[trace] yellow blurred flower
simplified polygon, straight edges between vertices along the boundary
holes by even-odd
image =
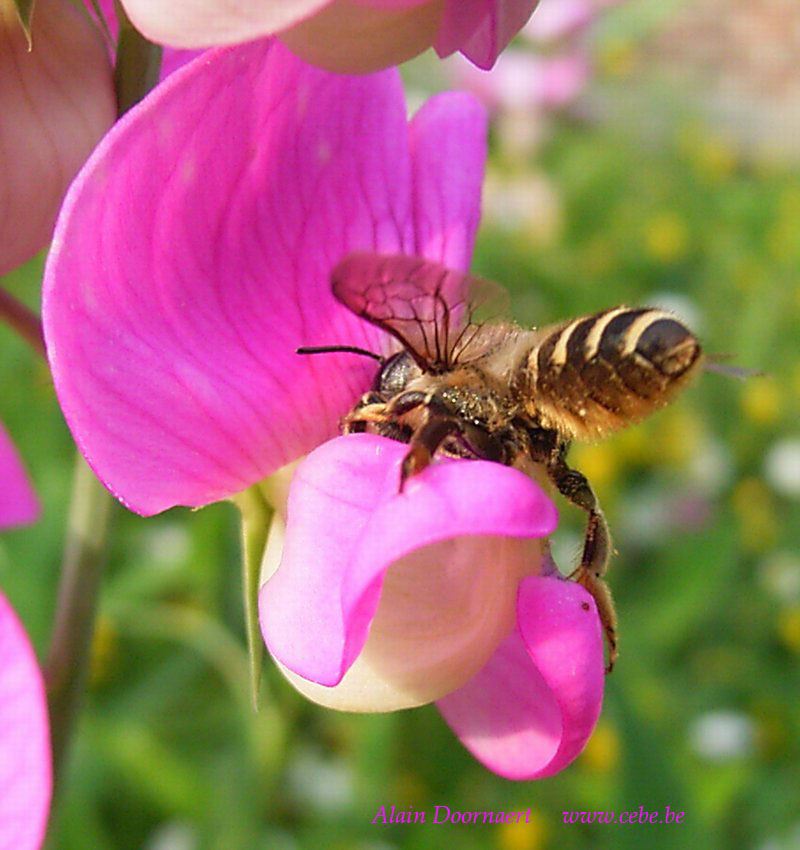
[[[795,653],[800,655],[800,606],[793,606],[782,611],[778,616],[777,629],[781,642],[789,649]]]
[[[772,547],[777,535],[777,522],[771,494],[766,484],[759,479],[752,477],[744,479],[737,484],[732,495],[732,505],[737,515],[743,547],[754,552],[762,552]]]
[[[699,452],[704,440],[702,422],[695,414],[684,408],[676,407],[665,411],[656,421],[656,432],[651,444],[652,450],[660,465],[672,466],[686,464]]]
[[[710,182],[721,182],[731,176],[735,169],[737,164],[736,154],[734,148],[722,138],[711,136],[704,139],[693,152],[693,164],[698,176]]]
[[[800,188],[793,186],[783,190],[779,200],[779,217],[793,220],[795,224],[800,225]]]
[[[770,256],[779,261],[791,259],[798,253],[798,227],[796,223],[786,219],[779,219],[766,234],[766,246]]]
[[[614,727],[602,719],[597,725],[583,752],[580,757],[580,764],[592,772],[608,774],[614,771],[618,767],[620,756],[620,742],[618,734]]]
[[[741,408],[746,418],[758,425],[764,426],[773,424],[779,420],[783,409],[783,400],[780,390],[776,381],[769,377],[760,377],[744,383],[740,399]]]
[[[425,782],[417,774],[406,771],[402,771],[396,778],[394,782],[394,798],[401,801],[399,808],[411,806],[418,808],[424,808],[424,802],[429,796],[429,790]]]
[[[93,688],[99,686],[110,678],[118,656],[118,635],[113,623],[107,616],[100,614],[97,619],[90,650],[89,667],[89,686]]]
[[[636,465],[644,465],[651,460],[653,453],[653,436],[651,424],[644,424],[640,427],[629,428],[621,432],[614,440],[620,459],[625,462]]]
[[[604,45],[599,54],[599,65],[600,71],[612,77],[623,78],[630,76],[636,68],[638,56],[634,44],[628,39],[618,38]]]
[[[676,212],[666,211],[657,214],[644,224],[644,239],[646,251],[651,258],[663,263],[670,263],[682,259],[686,254],[689,242],[689,231],[685,222]]]
[[[618,455],[613,443],[606,442],[598,444],[575,444],[571,450],[569,463],[579,470],[591,481],[594,488],[598,490],[606,489],[617,478],[619,471],[619,464]]]
[[[539,850],[545,846],[549,832],[549,828],[545,818],[539,811],[531,811],[530,822],[510,823],[501,824],[498,828],[498,846],[503,850]]]
[[[601,235],[597,235],[587,242],[582,251],[580,256],[581,270],[586,277],[595,278],[607,274],[613,271],[617,264],[617,252],[615,247],[607,237]]]
[[[766,244],[771,256],[778,260],[785,260],[792,259],[800,253],[800,241],[798,241],[798,232],[800,228],[800,191],[795,186],[784,190],[779,199],[777,214],[774,223],[766,235]]]
[[[750,293],[756,292],[764,288],[769,279],[766,271],[758,262],[754,257],[746,257],[739,261],[736,265],[733,272],[733,281],[736,287],[743,292]]]

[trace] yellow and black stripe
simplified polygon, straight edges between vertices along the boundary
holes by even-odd
[[[641,419],[657,407],[666,404],[694,371],[702,353],[698,340],[691,331],[671,314],[656,308],[629,308],[621,306],[568,322],[546,331],[528,356],[528,386],[532,404],[550,427],[560,427],[576,436],[597,435]]]

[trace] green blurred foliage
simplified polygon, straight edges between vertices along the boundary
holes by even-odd
[[[800,847],[800,505],[765,476],[765,458],[777,440],[798,435],[800,384],[800,172],[787,166],[745,161],[709,128],[676,119],[671,134],[647,144],[623,126],[565,120],[555,124],[545,146],[524,160],[508,161],[497,138],[490,168],[498,191],[481,230],[474,268],[509,287],[519,322],[542,324],[620,303],[643,304],[659,298],[690,306],[707,351],[734,354],[736,363],[767,373],[742,382],[707,373],[676,404],[643,425],[597,446],[577,447],[572,458],[592,478],[606,506],[617,549],[610,576],[620,616],[621,658],[609,682],[601,724],[583,756],[560,776],[538,783],[512,783],[489,774],[462,749],[432,706],[380,717],[336,714],[305,702],[267,665],[264,706],[257,716],[250,708],[240,584],[237,514],[224,504],[147,519],[117,509],[86,700],[54,825],[51,847],[61,850],[260,850],[351,848],[564,848]],[[40,652],[47,647],[74,451],[45,366],[5,328],[0,328],[0,414],[27,461],[45,508],[41,523],[0,539],[0,583],[21,613]],[[462,810],[533,810],[528,826],[379,826],[371,823],[380,804],[429,811],[438,803]],[[681,826],[563,825],[561,811],[636,808],[685,810]],[[550,207],[533,200],[523,219],[503,213],[503,189],[534,177]],[[3,281],[11,291],[35,306],[41,263],[34,263]],[[577,548],[582,517],[562,504],[563,527],[555,543],[569,554]],[[712,747],[721,712],[733,713],[743,733],[728,746]]]

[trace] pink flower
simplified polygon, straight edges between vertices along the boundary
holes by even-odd
[[[568,105],[582,92],[590,77],[591,71],[589,61],[583,50],[579,49],[550,56],[537,55],[520,49],[510,48],[500,57],[492,72],[485,72],[462,60],[456,60],[453,64],[453,78],[462,87],[473,92],[495,111],[506,110],[524,115],[539,110],[556,110]]]
[[[25,470],[14,446],[0,423],[0,483],[0,529],[34,522],[38,517],[40,509],[38,501],[31,487]]]
[[[592,23],[603,14],[605,7],[617,4],[621,0],[541,0],[535,13],[519,33],[535,50],[524,50],[524,41],[507,50],[500,56],[492,73],[486,73],[456,57],[451,66],[452,76],[459,85],[475,93],[493,109],[515,111],[528,118],[531,111],[558,110],[568,105],[579,96],[591,78],[592,63],[585,36]]]
[[[116,117],[111,68],[100,35],[86,18],[67,0],[37,0],[32,29],[33,48],[30,52],[13,3],[0,3],[0,171],[0,246],[0,275],[30,258],[47,243],[65,190],[92,148]]]
[[[0,850],[35,850],[41,846],[46,826],[52,786],[47,709],[43,681],[34,652],[20,622],[5,597],[0,592]],[[0,530],[33,521],[38,513],[38,505],[15,451],[4,431],[0,426]]]
[[[168,79],[111,131],[75,182],[64,204],[45,276],[44,325],[57,392],[73,434],[96,473],[127,506],[146,515],[180,504],[198,507],[258,484],[277,510],[265,559],[261,611],[267,645],[293,683],[318,702],[355,710],[387,710],[436,700],[449,723],[475,755],[497,772],[516,779],[546,776],[564,767],[584,746],[601,707],[603,667],[599,621],[590,595],[554,574],[543,541],[556,525],[555,509],[539,487],[520,471],[483,461],[439,460],[397,492],[403,444],[370,435],[337,436],[339,420],[372,382],[375,362],[343,353],[305,358],[294,353],[299,345],[348,344],[388,353],[395,343],[334,301],[329,284],[331,267],[355,249],[419,254],[463,270],[468,266],[477,225],[485,151],[486,115],[469,96],[450,93],[431,99],[409,122],[397,71],[361,77],[335,76],[303,64],[279,44],[257,43],[209,52]],[[308,454],[287,488],[285,466]]]
[[[390,66],[411,58],[432,46],[441,57],[459,50],[478,66],[490,69],[499,54],[528,19],[538,0],[274,0],[268,2],[249,0],[177,0],[168,4],[153,0],[125,0],[124,5],[131,19],[144,34],[159,43],[192,48],[236,43],[276,33],[296,54],[321,67],[340,72],[366,72]]]

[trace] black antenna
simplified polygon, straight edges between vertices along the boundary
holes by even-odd
[[[382,356],[368,350],[353,346],[343,346],[305,346],[296,349],[296,353],[301,355],[327,353],[347,353],[356,354],[369,357],[383,364],[384,360]]]

